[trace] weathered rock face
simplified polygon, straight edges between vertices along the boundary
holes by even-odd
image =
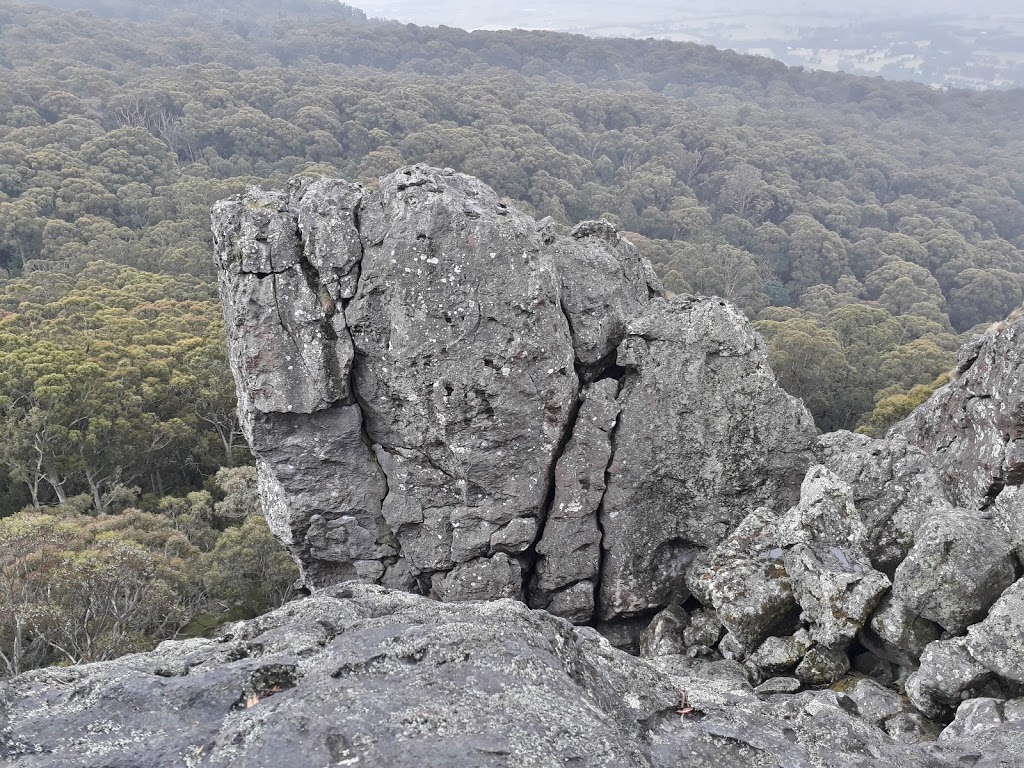
[[[806,408],[776,385],[762,342],[739,311],[715,297],[664,297],[649,266],[608,222],[583,222],[566,237],[502,204],[490,188],[466,176],[416,165],[386,177],[372,190],[335,180],[296,180],[286,192],[252,191],[216,206],[213,225],[241,420],[259,465],[261,494],[272,529],[294,554],[310,588],[356,579],[455,602],[511,597],[579,624],[593,624],[617,645],[636,648],[674,679],[705,669],[688,691],[729,691],[731,726],[708,714],[708,734],[748,739],[716,764],[742,764],[748,746],[802,764],[830,764],[831,755],[793,757],[760,717],[799,722],[797,741],[804,742],[809,714],[855,708],[870,722],[829,721],[877,760],[892,744],[932,740],[948,721],[943,743],[978,738],[998,753],[1024,725],[1024,597],[1024,319],[997,327],[965,348],[952,381],[881,441],[846,432],[818,437]],[[579,752],[581,764],[670,765],[679,743],[699,757],[709,743],[690,732],[662,740],[663,714],[625,715],[615,713],[615,738]],[[556,654],[592,635],[536,619],[527,634]],[[598,673],[575,658],[566,668],[593,695],[646,699],[615,684],[608,694]],[[900,753],[897,764],[943,765],[941,751]],[[479,608],[432,607],[430,616],[475,617]],[[754,685],[780,702],[770,710],[749,704]],[[786,694],[833,684],[857,694]],[[886,692],[879,683],[905,693],[920,713]],[[572,699],[553,677],[539,687]],[[849,669],[874,676],[875,682],[850,683]],[[639,687],[647,673],[627,666]],[[448,647],[432,633],[428,647]]]
[[[913,545],[917,528],[925,519],[954,510],[943,491],[937,472],[922,449],[908,444],[906,440],[895,434],[884,440],[874,440],[864,435],[841,431],[820,436],[818,444],[819,461],[851,487],[854,502],[867,531],[866,544],[868,554],[874,566],[891,577]]]
[[[115,768],[374,766],[417,768],[424,766],[670,768],[682,765],[747,766],[905,766],[923,768],[970,765],[1012,765],[1024,749],[1021,701],[988,700],[961,715],[936,743],[913,745],[914,726],[899,699],[864,685],[849,686],[850,695],[829,691],[757,696],[736,663],[691,661],[675,655],[648,662],[614,649],[592,629],[578,627],[512,600],[451,604],[355,582],[324,589],[255,620],[231,625],[215,638],[164,643],[153,652],[80,667],[37,670],[0,685],[0,759],[19,768]]]
[[[897,568],[893,584],[893,595],[913,613],[937,624],[950,633],[962,634],[968,626],[984,618],[989,608],[1016,578],[1012,542],[991,520],[974,513],[961,512],[929,518],[917,528],[915,544],[902,564]]]
[[[1024,479],[1024,357],[1020,354],[1024,341],[1024,323],[1018,320],[993,329],[966,346],[959,353],[955,378],[928,402],[895,428],[894,432],[925,451],[936,469],[944,490],[952,503],[970,509],[987,508],[1005,487],[1020,485]]]
[[[512,596],[580,622],[626,618],[685,600],[684,571],[696,555],[717,543],[756,505],[781,511],[794,499],[810,457],[816,431],[804,406],[777,387],[763,345],[741,314],[721,300],[687,297],[664,301],[651,268],[608,222],[584,222],[565,238],[500,203],[493,191],[473,178],[416,165],[384,178],[373,192],[345,182],[296,180],[287,192],[253,191],[215,206],[214,225],[231,358],[246,435],[257,455],[262,495],[272,529],[292,551],[311,587],[355,577],[452,600]]]
[[[600,517],[604,537],[600,600],[603,619],[643,612],[687,597],[683,575],[697,555],[724,539],[752,509],[763,506],[780,513],[797,498],[799,486],[809,462],[816,431],[804,406],[781,389],[771,373],[765,346],[741,313],[720,299],[678,298],[671,302],[651,302],[643,314],[631,321],[616,358],[627,371],[619,398],[620,410],[612,462]]]
[[[578,384],[569,325],[560,305],[560,286],[552,254],[544,250],[534,222],[502,205],[491,190],[470,177],[417,168],[389,176],[373,194],[343,182],[295,183],[288,194],[256,192],[218,205],[214,215],[231,350],[243,414],[259,465],[269,515],[314,584],[354,576],[458,599],[523,594],[522,555],[537,540],[557,455],[577,406]],[[328,454],[307,457],[300,474],[308,485],[300,496],[290,475],[298,457],[265,435],[322,431],[327,422],[339,429],[321,440],[345,440],[347,467]],[[353,499],[353,477],[368,476]],[[335,411],[354,414],[342,420]]]

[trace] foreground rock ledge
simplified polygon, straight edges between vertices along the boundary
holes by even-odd
[[[228,626],[218,638],[163,643],[157,650],[99,664],[38,670],[0,685],[0,758],[20,768],[111,768],[387,766],[391,768],[525,766],[677,767],[682,766],[909,766],[1017,765],[1024,750],[1024,720],[990,724],[1024,708],[1024,701],[988,703],[935,743],[912,745],[890,736],[875,723],[914,724],[906,707],[865,682],[848,690],[756,695],[734,662],[694,662],[678,655],[647,662],[612,648],[599,634],[510,600],[448,604],[371,585],[350,583],[330,587],[255,620]]]

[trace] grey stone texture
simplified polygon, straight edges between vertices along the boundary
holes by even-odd
[[[951,381],[881,440],[846,432],[819,436],[805,407],[778,387],[763,342],[740,311],[716,297],[664,296],[651,267],[612,223],[583,221],[566,235],[511,208],[476,178],[420,165],[399,169],[371,189],[339,180],[298,178],[284,191],[253,190],[214,206],[213,227],[230,354],[243,430],[256,457],[261,498],[271,529],[297,559],[315,611],[377,611],[367,646],[422,642],[411,667],[438,653],[456,666],[415,672],[385,649],[356,662],[351,678],[386,707],[424,706],[430,674],[444,687],[469,674],[473,703],[445,711],[443,723],[427,711],[397,716],[366,703],[325,703],[329,683],[307,673],[304,659],[253,666],[250,695],[270,703],[297,699],[291,690],[312,685],[279,726],[284,742],[316,711],[372,726],[367,744],[323,733],[325,754],[338,765],[358,754],[378,764],[669,765],[682,754],[698,764],[750,765],[750,754],[792,765],[952,765],[968,754],[996,760],[1016,749],[1024,721],[1007,702],[1024,694],[1024,495],[1024,319],[999,324],[963,348]],[[209,726],[235,743],[189,759],[196,765],[241,765],[272,758],[260,729],[237,710]],[[504,659],[520,652],[551,669],[535,678],[469,670],[483,647]],[[246,664],[196,641],[212,690]],[[49,672],[9,701],[79,684],[78,672]],[[550,712],[582,703],[580,718],[556,733],[539,725]],[[595,626],[612,644],[643,652],[650,664],[614,652],[592,631],[562,621]],[[300,619],[279,618],[296,639],[319,634]],[[302,653],[318,659],[343,640],[333,635]],[[851,652],[876,681],[848,676]],[[471,732],[464,742],[443,744],[438,734]],[[916,748],[952,721],[938,746]],[[521,726],[492,708],[527,712]],[[454,627],[462,620],[474,639],[465,647]],[[754,696],[751,684],[786,677]],[[784,690],[835,685],[850,692]],[[25,732],[48,732],[32,718]],[[15,737],[4,749],[28,750]],[[394,684],[377,680],[398,668]],[[92,747],[117,751],[98,737]]]
[[[448,604],[374,585],[351,582],[325,588],[257,619],[227,626],[213,638],[165,642],[154,651],[97,664],[38,670],[0,684],[0,760],[19,768],[225,768],[339,766],[553,768],[557,766],[667,768],[683,765],[840,767],[845,766],[940,768],[968,765],[1012,765],[1024,748],[1024,733],[1013,721],[992,725],[983,700],[933,743],[910,744],[927,725],[885,721],[890,734],[872,723],[884,708],[866,707],[867,719],[857,713],[866,700],[831,691],[768,694],[770,690],[793,690],[794,680],[768,686],[760,696],[742,679],[742,671],[719,662],[692,664],[675,672],[665,656],[655,664],[614,649],[600,635],[512,600]]]
[[[910,612],[935,623],[950,633],[961,634],[972,624],[984,618],[990,607],[1009,585],[1016,580],[1012,540],[989,518],[961,511],[932,517],[918,526],[914,545],[895,573],[892,590],[894,598],[902,602]]]
[[[306,584],[314,588],[354,577],[448,600],[516,596],[577,622],[627,622],[688,598],[683,573],[697,555],[719,542],[757,505],[781,510],[795,500],[817,433],[805,408],[775,383],[763,343],[739,311],[719,299],[688,297],[664,300],[650,264],[607,222],[583,222],[565,238],[500,202],[494,192],[476,179],[449,171],[414,165],[383,178],[372,191],[343,181],[296,179],[285,192],[252,191],[214,206],[213,221],[230,354],[245,431],[257,459],[263,501],[272,529],[298,560]]]
[[[954,379],[892,431],[926,452],[950,501],[969,510],[988,507],[1005,487],[1020,485],[1024,477],[1024,432],[1020,428],[1024,412],[1024,357],[1020,353],[1024,340],[1024,322],[1019,319],[998,324],[960,350]]]

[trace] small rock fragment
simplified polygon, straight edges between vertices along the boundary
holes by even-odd
[[[781,677],[773,677],[766,680],[754,689],[756,693],[764,695],[795,693],[801,689],[802,685],[801,681],[796,678],[780,676]]]
[[[811,686],[830,685],[838,680],[849,671],[850,663],[846,651],[819,646],[815,646],[808,651],[796,669],[796,676],[806,685]]]
[[[860,677],[853,677],[841,681],[834,687],[852,698],[857,705],[858,715],[869,722],[878,725],[896,715],[902,713],[912,711],[912,705],[897,693],[868,678]]]
[[[915,712],[908,712],[895,715],[884,722],[882,728],[894,739],[905,744],[915,744],[934,741],[942,730],[942,726],[929,720],[919,713]]]
[[[932,642],[922,654],[920,668],[907,679],[905,692],[915,706],[928,717],[935,719],[947,718],[966,692],[980,687],[992,679],[992,672],[976,660],[969,651],[964,637]]]
[[[997,727],[1004,722],[1002,701],[994,698],[979,697],[970,699],[961,703],[957,709],[955,719],[942,732],[938,738],[944,740],[973,736]]]
[[[689,623],[689,617],[685,610],[679,605],[670,605],[656,615],[649,625],[640,636],[640,656],[648,658],[659,656],[674,655],[685,653],[686,649],[682,633]]]
[[[749,656],[748,661],[757,667],[762,675],[768,676],[782,673],[792,670],[800,661],[812,644],[809,634],[806,630],[801,630],[793,635],[784,637],[769,637]]]

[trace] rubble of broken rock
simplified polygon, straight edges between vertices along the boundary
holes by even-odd
[[[584,222],[565,236],[506,205],[482,182],[450,171],[413,165],[384,178],[373,189],[337,180],[296,179],[287,191],[252,190],[215,206],[213,221],[231,359],[244,431],[257,459],[261,496],[270,527],[296,558],[311,596],[211,639],[164,644],[153,653],[71,670],[44,670],[17,678],[2,689],[4,735],[0,752],[30,765],[777,765],[1024,766],[1024,319],[999,324],[963,349],[951,381],[882,440],[846,432],[819,435],[804,405],[778,387],[762,341],[739,311],[718,297],[665,296],[650,267],[608,222]],[[153,760],[132,762],[145,742]]]

